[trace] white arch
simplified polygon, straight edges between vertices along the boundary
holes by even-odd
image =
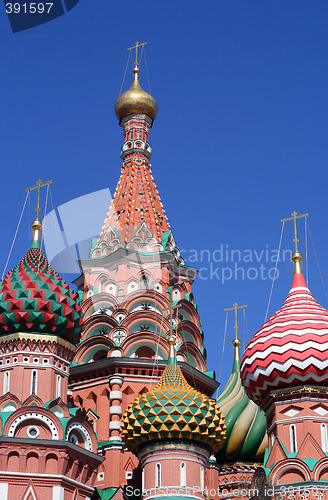
[[[297,462],[289,461],[287,465],[286,463],[277,468],[272,478],[272,483],[273,485],[276,484],[275,481],[276,476],[281,469],[286,468],[286,470],[291,469],[289,468],[293,465],[303,470],[306,475],[306,480],[310,480],[310,478],[309,474],[307,470],[301,463]],[[280,479],[281,475],[280,475],[278,479]]]
[[[72,430],[76,429],[78,430],[80,435],[82,435],[83,441],[87,450],[92,451],[92,442],[91,437],[89,433],[85,427],[81,424],[77,422],[72,422],[68,427],[66,431],[66,440],[69,440],[69,435]]]
[[[57,440],[59,439],[57,427],[51,419],[42,414],[37,413],[33,412],[29,412],[18,417],[13,421],[9,428],[8,437],[13,437],[15,433],[17,426],[21,424],[24,420],[32,419],[40,421],[48,427],[52,435],[52,439]]]

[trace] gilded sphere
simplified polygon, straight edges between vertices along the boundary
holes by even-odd
[[[297,251],[292,254],[292,260],[294,263],[297,262],[302,262],[303,258],[303,257],[301,253]]]
[[[134,68],[133,72],[135,76],[134,81],[130,89],[119,97],[115,104],[115,114],[119,120],[125,116],[134,113],[141,114],[145,114],[153,120],[155,119],[158,111],[158,107],[155,99],[141,88],[138,78],[138,75],[140,71],[139,68]]]
[[[238,339],[234,339],[232,343],[232,344],[234,348],[242,346],[241,345],[241,341]]]
[[[39,230],[40,232],[42,229],[42,222],[39,220],[37,219],[32,222],[31,227],[33,231]]]

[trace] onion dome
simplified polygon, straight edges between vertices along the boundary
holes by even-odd
[[[77,302],[77,295],[71,292],[68,286],[51,267],[40,245],[39,236],[42,226],[41,222],[37,220],[32,223],[34,234],[31,245],[19,264],[5,276],[0,286],[0,335],[5,335],[17,332],[24,332],[47,334],[59,336],[74,344],[79,340],[82,325],[81,308]]]
[[[140,70],[137,66],[133,69],[134,77],[134,81],[130,89],[119,97],[115,104],[115,114],[119,120],[125,116],[132,114],[146,114],[153,120],[155,119],[158,111],[158,105],[153,97],[142,89],[140,85],[138,77]]]
[[[306,285],[300,264],[303,256],[297,251],[293,254],[292,259],[295,264],[295,271],[291,289],[284,304],[257,332],[253,337],[244,354],[241,366],[243,384],[250,398],[257,403],[261,403],[269,392],[274,389],[288,388],[309,383],[328,385],[326,353],[328,342],[328,311],[317,303]]]
[[[176,358],[174,345],[176,340],[171,335],[169,339],[170,349],[168,363],[158,384],[150,391],[143,394],[130,405],[123,416],[121,427],[122,438],[129,450],[135,454],[142,445],[165,440],[179,440],[195,442],[214,452],[220,448],[225,434],[225,428],[224,419],[219,408],[215,405],[215,401],[191,387],[184,378],[180,368],[176,363]]]
[[[233,344],[235,352],[232,372],[222,393],[217,400],[217,404],[220,408],[225,420],[226,428],[226,437],[223,446],[216,454],[216,458],[219,464],[225,464],[230,462],[243,461],[258,462],[263,460],[265,450],[268,445],[268,440],[266,430],[266,420],[264,412],[252,401],[247,396],[241,382],[240,373],[240,363],[239,348],[241,344],[239,339],[234,339]]]

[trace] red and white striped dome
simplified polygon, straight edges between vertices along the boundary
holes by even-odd
[[[241,375],[244,387],[248,395],[255,403],[260,404],[268,393],[273,389],[291,387],[307,383],[328,385],[328,361],[327,357],[328,341],[328,312],[316,302],[306,285],[299,263],[297,261],[292,287],[284,304],[255,334],[245,350],[241,366]]]

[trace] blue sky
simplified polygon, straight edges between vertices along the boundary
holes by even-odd
[[[209,368],[220,372],[225,315],[223,310],[236,302],[247,305],[248,339],[264,321],[271,285],[270,279],[260,279],[260,264],[270,270],[275,264],[266,260],[265,252],[278,248],[282,219],[293,211],[310,213],[309,223],[323,278],[327,282],[327,170],[328,4],[324,1],[208,1],[124,2],[80,0],[79,4],[66,15],[38,28],[12,35],[3,7],[0,13],[1,103],[2,227],[1,263],[5,264],[25,196],[25,188],[33,185],[38,178],[55,180],[51,188],[54,206],[58,206],[91,192],[108,188],[113,191],[119,176],[121,163],[119,156],[123,137],[113,110],[121,85],[127,59],[127,48],[137,40],[147,42],[146,53],[152,93],[158,102],[159,112],[151,132],[153,174],[177,241],[192,266],[203,268],[204,279],[197,278],[194,291],[205,335]],[[242,279],[242,272],[222,284],[222,266],[234,269],[235,262],[215,262],[222,244],[225,249],[251,252],[254,263],[237,263],[246,272],[252,266],[251,278],[258,272],[257,279]],[[310,290],[325,308],[328,304],[310,239],[308,245]],[[287,262],[278,265],[279,277],[273,291],[270,314],[280,306],[289,290]],[[30,240],[28,208],[9,263],[9,269],[19,261]],[[232,319],[231,315],[221,380],[225,384],[231,368]],[[290,222],[281,249],[292,248],[292,227]],[[300,223],[300,250],[305,254],[304,223]],[[141,83],[148,90],[145,68],[142,64]],[[129,69],[123,91],[129,87],[133,77]],[[246,340],[241,317],[240,338]]]

